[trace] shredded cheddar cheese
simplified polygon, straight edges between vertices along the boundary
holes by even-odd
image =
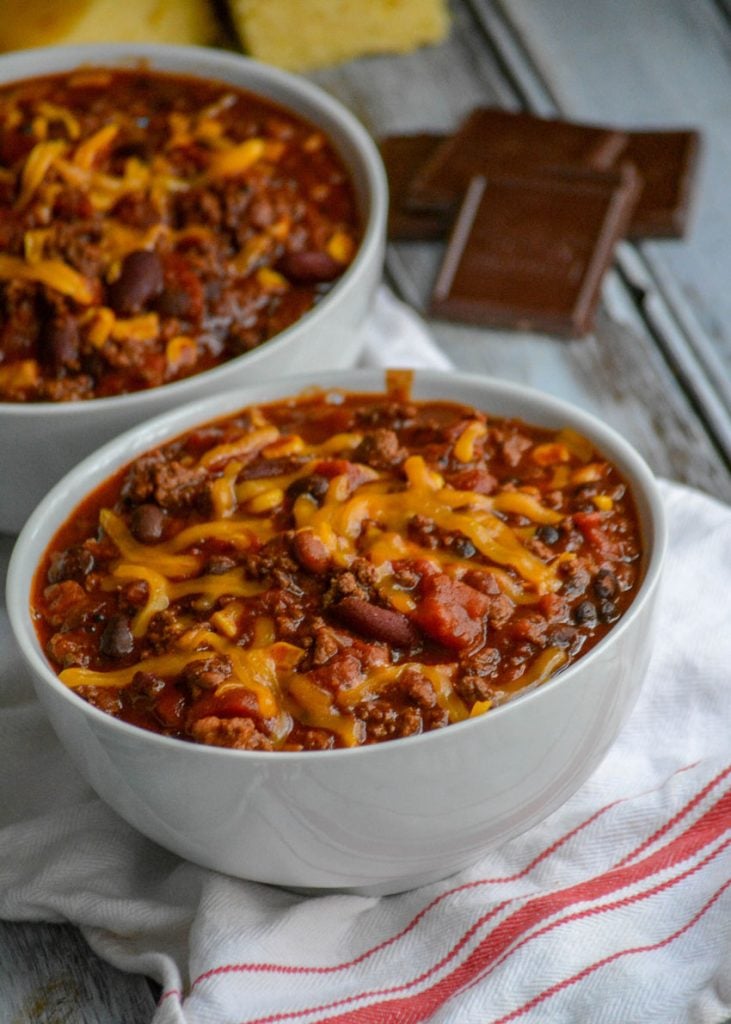
[[[541,430],[446,403],[411,403],[408,378],[395,375],[388,405],[345,393],[313,391],[302,398],[244,410],[182,436],[132,465],[95,511],[94,570],[83,587],[48,588],[53,611],[80,591],[90,608],[112,609],[111,627],[94,627],[100,655],[60,669],[62,681],[94,702],[97,688],[113,687],[118,706],[157,716],[149,726],[202,742],[275,750],[351,747],[479,718],[521,690],[542,685],[571,661],[598,625],[617,616],[613,601],[596,595],[619,593],[633,574],[627,569],[632,533],[627,517],[615,527],[626,493],[612,466],[570,433]],[[54,635],[48,648],[62,659],[74,629]],[[581,484],[601,481],[602,493],[576,491]],[[76,573],[84,560],[75,549],[68,566]],[[114,317],[107,338],[113,340],[122,318]],[[66,561],[62,556],[51,575],[63,573]],[[105,324],[90,311],[101,336]]]

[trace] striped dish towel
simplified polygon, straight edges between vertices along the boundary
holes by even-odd
[[[576,794],[547,820],[448,880],[404,894],[382,898],[341,895],[306,898],[272,887],[235,880],[182,861],[135,833],[102,804],[79,779],[45,723],[0,615],[0,917],[19,920],[69,920],[81,926],[94,950],[122,969],[147,973],[163,986],[153,1024],[417,1024],[508,1024],[722,1024],[731,1012],[731,509],[689,488],[662,485],[670,529],[668,564],[660,600],[658,639],[646,680],[633,714],[600,767]],[[383,295],[369,329],[368,360],[380,364],[379,338],[408,339],[393,363],[436,365],[417,322]],[[31,780],[21,792],[16,779]]]

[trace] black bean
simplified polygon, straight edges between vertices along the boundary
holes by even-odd
[[[48,580],[52,583],[57,583],[66,580],[76,580],[81,582],[93,569],[95,563],[93,555],[85,548],[81,546],[73,546],[61,552],[54,552],[51,558],[51,562],[48,572]]]
[[[595,626],[597,621],[597,609],[591,601],[586,600],[579,603],[573,611],[573,617],[575,622],[580,625]]]
[[[535,534],[536,538],[545,544],[550,545],[556,544],[560,538],[560,531],[554,526],[545,524],[538,527]]]
[[[599,617],[602,622],[610,623],[615,621],[619,616],[619,612],[617,606],[610,600],[602,600],[599,604],[598,609]]]
[[[449,547],[458,555],[462,558],[467,559],[474,557],[477,550],[474,544],[467,538],[461,535],[457,535],[450,540]]]
[[[278,263],[278,269],[288,278],[297,283],[308,284],[331,281],[341,273],[344,268],[327,253],[315,251],[286,253]]]
[[[119,277],[108,288],[108,302],[116,314],[125,317],[137,313],[152,299],[161,294],[164,286],[163,268],[160,259],[155,252],[144,250],[130,252],[123,260]]]
[[[128,620],[122,615],[114,615],[109,620],[100,638],[99,648],[101,653],[107,657],[116,659],[125,657],[134,651],[134,640]]]
[[[619,586],[616,576],[608,569],[601,569],[597,574],[593,583],[593,589],[598,598],[604,599],[610,599],[616,596],[618,592]]]
[[[550,645],[560,647],[569,647],[574,643],[577,634],[576,630],[573,626],[566,624],[560,624],[549,630]]]
[[[167,518],[166,513],[158,506],[152,503],[146,503],[136,507],[132,513],[130,521],[130,528],[133,535],[140,542],[146,544],[153,544],[159,541],[163,534]]]
[[[292,482],[287,489],[286,494],[293,501],[302,494],[308,494],[317,500],[324,498],[329,488],[330,481],[325,477],[318,474],[313,474],[308,476],[302,477]]]

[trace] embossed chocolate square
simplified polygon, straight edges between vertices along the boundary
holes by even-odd
[[[592,330],[604,275],[611,263],[616,245],[625,232],[639,193],[639,177],[630,165],[614,173],[503,179],[480,176],[473,177],[456,220],[432,294],[430,308],[432,315],[483,325],[537,331],[577,338]]]
[[[439,145],[413,176],[408,192],[409,205],[418,208],[448,209],[460,201],[471,178],[479,174],[504,177],[533,175],[540,176],[546,170],[566,169],[603,171],[611,168],[629,140],[626,133],[615,129],[539,117],[530,114],[486,107],[475,109],[452,136]]]
[[[700,133],[691,129],[633,131],[628,133],[628,142],[620,157],[634,165],[644,182],[634,213],[628,228],[628,236],[632,238],[653,237],[680,237],[686,233],[691,213],[701,146]]]
[[[431,133],[416,133],[416,134],[388,136],[380,140],[379,145],[389,184],[389,197],[388,238],[393,241],[439,240],[447,234],[452,219],[450,214],[440,210],[421,211],[407,208],[406,199],[413,177],[435,150],[445,140],[446,135]]]

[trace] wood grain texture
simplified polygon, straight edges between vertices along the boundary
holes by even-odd
[[[150,987],[144,978],[123,974],[95,956],[76,929],[67,925],[10,924],[0,922],[0,1020],[5,1024],[140,1024],[149,1024],[156,1004]]]
[[[664,351],[670,345],[654,303],[664,308],[654,280],[634,246],[624,245],[623,273],[610,274],[604,286],[604,312],[592,337],[571,343],[544,335],[482,329],[431,319],[431,326],[438,341],[459,368],[533,385],[587,408],[621,431],[640,450],[658,473],[696,486],[725,499],[731,498],[731,481],[725,461],[710,442],[703,417],[709,402],[718,400],[707,376],[699,369],[683,338],[680,351]],[[548,114],[551,100],[540,77],[523,62],[518,42],[500,15],[478,0],[478,13],[469,3],[454,4],[454,27],[447,43],[397,60],[373,57],[311,76],[353,110],[374,135],[453,128],[467,111],[482,102],[513,108],[528,100],[532,109]],[[439,243],[390,245],[386,263],[394,288],[412,305],[423,312],[441,260],[443,248]],[[689,357],[693,369],[684,376],[677,360]],[[688,395],[686,377],[697,383],[698,395]],[[654,308],[657,324],[650,319],[647,307]]]
[[[637,246],[655,290],[670,310],[701,368],[731,418],[731,290],[728,286],[728,269],[731,262],[731,207],[728,202],[728,183],[731,170],[731,128],[728,3],[724,9],[712,0],[634,0],[630,8],[609,0],[556,0],[549,5],[536,0],[470,0],[479,20],[494,29],[499,11],[512,30],[516,55],[521,46],[532,64],[531,81],[543,83],[543,96],[536,89],[531,98],[543,114],[558,111],[570,117],[633,127],[699,127],[703,140],[694,208],[687,236],[681,240],[646,241]],[[513,67],[523,58],[514,55]]]

